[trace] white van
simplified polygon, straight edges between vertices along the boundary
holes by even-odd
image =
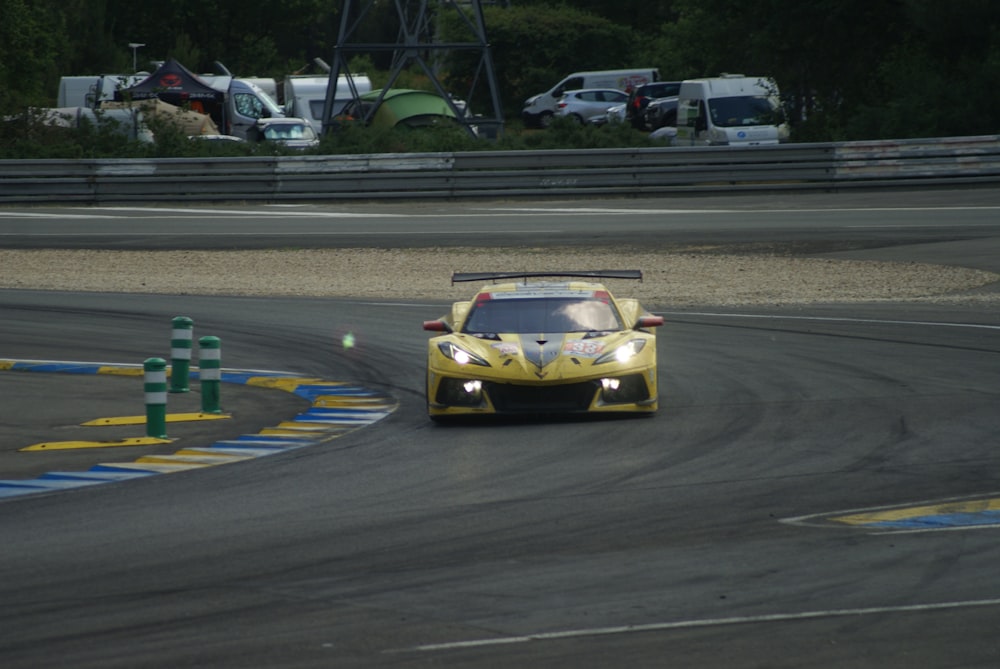
[[[284,79],[283,90],[284,107],[287,115],[308,119],[318,133],[322,131],[324,109],[329,81],[329,76],[289,75]],[[353,97],[347,77],[343,75],[338,77],[332,113],[335,117]],[[358,96],[372,91],[370,78],[363,74],[351,74]]]
[[[740,74],[724,74],[718,77],[682,81],[678,96],[676,146],[703,145],[739,145],[750,146],[774,144],[786,141],[790,135],[780,107],[777,84],[770,78],[747,76]]]
[[[656,68],[640,68],[636,69],[627,69],[581,72],[575,72],[565,77],[549,90],[526,99],[522,113],[522,119],[527,127],[547,127],[551,121],[559,99],[565,91],[588,88],[612,88],[627,92],[640,85],[660,80],[659,73]]]

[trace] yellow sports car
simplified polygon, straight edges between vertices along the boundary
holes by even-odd
[[[637,299],[616,299],[602,283],[565,279],[642,279],[640,270],[603,270],[574,272],[454,273],[451,282],[490,281],[470,300],[453,303],[451,312],[438,320],[424,321],[424,330],[441,333],[429,339],[426,388],[428,415],[435,420],[462,415],[624,412],[651,413],[658,409],[656,335],[652,329],[663,324],[663,318],[644,311]],[[561,277],[563,281],[528,280]]]

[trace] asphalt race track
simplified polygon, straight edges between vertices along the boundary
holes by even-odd
[[[661,667],[967,668],[1000,666],[1000,540],[1000,314],[995,301],[674,309],[670,304],[647,304],[668,321],[660,331],[661,413],[646,419],[527,420],[436,426],[424,416],[422,320],[439,316],[443,303],[54,293],[0,289],[0,358],[132,362],[143,359],[172,317],[183,314],[225,342],[226,366],[281,370],[367,385],[396,398],[400,407],[384,420],[321,445],[225,466],[0,501],[0,665],[6,669],[52,667],[541,667],[552,668]],[[282,229],[273,213],[237,207],[127,212],[56,208],[0,209],[2,247],[216,248],[355,244],[393,245],[508,244],[530,232],[533,246],[627,236],[651,242],[792,242],[828,256],[953,264],[1000,272],[1000,195],[994,189],[667,200],[394,205],[315,206]],[[20,389],[1,371],[5,410],[29,411],[37,396],[39,421],[52,421],[38,380]],[[0,419],[0,478],[8,478],[17,446]],[[293,407],[256,401],[254,411],[281,413]],[[357,345],[344,349],[336,337],[349,329]],[[613,233],[605,212],[624,209]]]

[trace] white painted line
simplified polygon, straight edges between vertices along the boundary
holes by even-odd
[[[861,324],[904,325],[930,326],[996,330],[1000,329],[1000,325],[991,325],[985,324],[914,321],[836,317],[789,316],[765,314],[748,314],[704,312],[682,312],[658,311],[658,315],[714,317],[775,320],[826,322],[837,322]]]
[[[457,236],[461,235],[482,236],[483,232],[478,230],[407,230],[389,231],[367,230],[343,231],[296,231],[290,232],[286,229],[272,231],[262,230],[251,232],[209,232],[187,231],[183,232],[183,237],[259,237],[263,235],[270,235],[282,237],[299,237],[376,236],[400,236],[442,235]],[[40,233],[0,232],[0,237],[35,238],[72,238],[76,237],[85,238],[121,238],[122,232],[102,232],[68,233],[64,232]],[[518,235],[540,233],[552,234],[565,232],[563,229],[529,228],[518,228],[514,226],[508,226],[502,231],[492,231],[491,234]],[[141,231],[142,237],[177,237],[181,233],[171,232]],[[134,228],[130,228],[129,233],[134,232]]]
[[[1000,206],[985,205],[979,206],[904,207],[865,207],[843,208],[801,208],[765,209],[748,208],[744,209],[681,209],[633,208],[554,207],[550,208],[536,207],[532,208],[526,207],[491,208],[486,211],[553,213],[603,214],[609,213],[624,214],[697,214],[738,213],[742,214],[807,213],[854,212],[916,212],[939,211],[991,211],[1000,209]]]
[[[698,619],[682,621],[590,628],[507,637],[503,637],[420,645],[404,650],[415,651],[436,651],[484,647],[595,636],[627,634],[695,628],[794,621],[838,617],[854,617],[885,614],[935,611],[968,608],[1000,606],[1000,599],[986,599],[911,605],[810,611],[797,613],[783,613],[710,619]]]
[[[611,214],[688,214],[753,213],[744,210],[722,209],[644,209],[571,207],[555,208],[518,208],[512,207],[500,209],[490,209],[486,211],[506,213],[513,213],[564,214],[568,213],[586,215]]]
[[[117,212],[143,212],[152,214],[167,213],[194,214],[231,215],[243,217],[264,215],[275,217],[286,217],[290,216],[307,217],[328,217],[332,218],[349,217],[398,217],[409,216],[405,214],[316,211],[290,211],[286,209],[269,211],[265,209],[241,210],[186,208],[132,207],[95,207],[87,210]]]
[[[82,214],[51,213],[35,212],[13,211],[0,211],[0,217],[21,218],[46,218],[69,219],[82,219],[105,218],[110,218],[105,216],[97,216]]]

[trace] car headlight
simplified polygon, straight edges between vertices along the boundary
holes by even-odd
[[[714,145],[725,145],[729,144],[729,136],[726,129],[714,127],[709,130],[708,137],[708,143]]]
[[[624,344],[602,355],[594,361],[594,365],[613,361],[620,363],[624,363],[640,353],[643,349],[646,343],[645,339],[632,339]]]
[[[470,364],[489,367],[489,363],[481,357],[464,349],[449,341],[445,341],[438,344],[439,349],[443,355],[461,365]]]

